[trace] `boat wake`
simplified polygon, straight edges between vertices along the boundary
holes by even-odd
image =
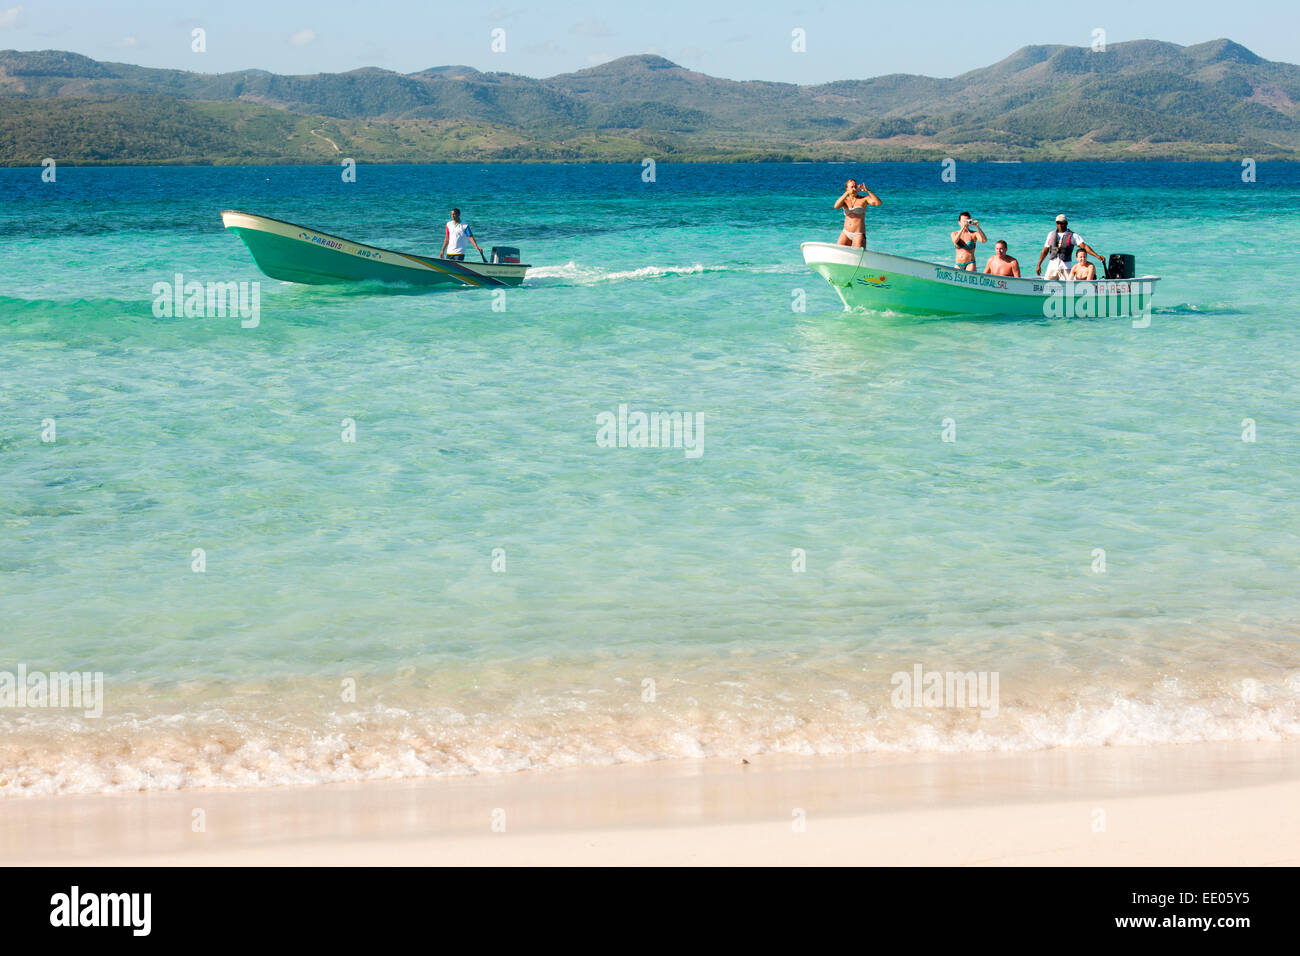
[[[1245,314],[1244,310],[1235,305],[1227,303],[1215,303],[1204,305],[1199,305],[1191,303],[1182,303],[1161,307],[1153,307],[1153,313],[1159,315],[1224,315]]]
[[[628,270],[621,270],[577,264],[574,260],[562,265],[534,266],[530,270],[524,285],[565,286],[592,286],[606,283],[673,278],[718,273],[768,274],[793,274],[803,272],[801,268],[786,263],[755,265],[705,265],[698,263],[688,266],[649,266]]]
[[[648,280],[728,271],[727,267],[698,264],[687,266],[647,266],[630,270],[613,270],[595,266],[584,266],[571,261],[563,265],[532,267],[525,281],[525,285],[578,285],[587,286],[613,282]]]

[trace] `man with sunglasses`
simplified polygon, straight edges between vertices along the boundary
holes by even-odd
[[[1045,279],[1062,281],[1068,279],[1074,264],[1076,251],[1082,251],[1095,257],[1101,262],[1104,271],[1105,259],[1088,246],[1081,236],[1069,230],[1067,217],[1063,214],[1057,216],[1055,230],[1048,234],[1036,266],[1036,274],[1043,275],[1042,266],[1044,258],[1049,258]]]

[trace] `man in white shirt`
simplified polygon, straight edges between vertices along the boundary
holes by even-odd
[[[467,240],[482,255],[482,251],[473,236],[469,224],[460,221],[460,211],[457,207],[450,210],[451,220],[446,223],[444,239],[440,250],[439,257],[463,262]]]
[[[1036,274],[1042,275],[1042,264],[1045,257],[1049,257],[1048,268],[1045,276],[1046,280],[1065,280],[1070,278],[1070,273],[1074,263],[1076,251],[1081,250],[1096,257],[1101,264],[1103,274],[1105,263],[1103,257],[1088,246],[1081,236],[1069,230],[1067,218],[1064,214],[1056,216],[1056,229],[1048,234],[1036,265]]]

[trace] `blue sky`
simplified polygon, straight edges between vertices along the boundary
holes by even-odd
[[[453,63],[542,77],[575,70],[626,54],[654,52],[701,72],[732,78],[812,83],[901,72],[948,76],[992,63],[1027,44],[1091,45],[1095,28],[1105,29],[1108,42],[1150,37],[1189,45],[1226,35],[1268,59],[1300,62],[1300,3],[1228,3],[1222,0],[1068,3],[970,0],[964,3],[856,2],[851,3],[694,0],[639,2],[484,0],[482,4],[372,0],[172,2],[98,3],[31,0],[0,0],[0,49],[68,49],[101,59],[208,72],[261,68],[284,73],[338,72],[369,65],[407,72]],[[191,29],[207,30],[207,53],[191,52]],[[807,52],[792,52],[792,30],[805,30]],[[492,30],[505,30],[505,53],[491,51]]]

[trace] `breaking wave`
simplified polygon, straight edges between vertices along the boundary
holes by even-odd
[[[287,701],[269,688],[222,687],[197,699],[171,688],[155,698],[108,694],[110,707],[99,720],[68,711],[8,710],[0,714],[0,795],[17,795],[275,786],[463,775],[642,762],[675,758],[735,758],[764,754],[835,755],[878,753],[950,753],[1300,738],[1300,670],[1281,670],[1260,679],[1195,674],[1103,675],[1066,684],[1004,672],[998,704],[991,715],[969,706],[897,706],[889,674],[780,668],[747,674],[716,671],[665,673],[662,666],[656,692],[647,700],[642,667],[611,673],[587,672],[585,682],[540,679],[527,693],[497,686],[467,695],[394,684],[369,703],[341,704],[331,681],[287,689]]]

